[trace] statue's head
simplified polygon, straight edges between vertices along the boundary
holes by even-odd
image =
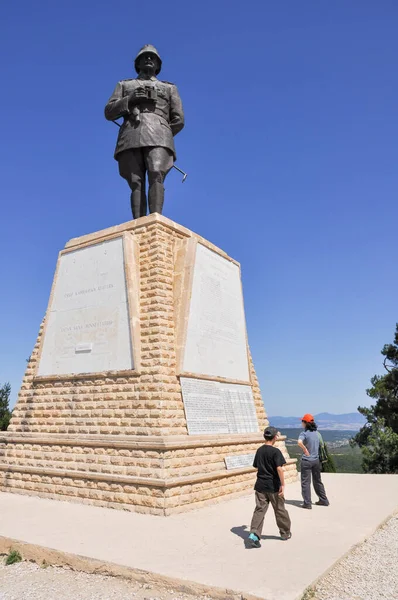
[[[158,75],[161,70],[162,61],[158,52],[153,45],[147,44],[139,51],[135,59],[134,63],[135,69],[138,74],[143,73],[151,76],[154,75]]]

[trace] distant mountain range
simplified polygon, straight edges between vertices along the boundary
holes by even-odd
[[[357,412],[344,414],[332,414],[324,412],[314,415],[315,420],[321,430],[344,430],[357,431],[363,426],[366,420],[361,414]],[[301,417],[287,417],[276,416],[272,417],[268,417],[271,425],[280,429],[288,429],[292,428],[296,429],[301,427]]]

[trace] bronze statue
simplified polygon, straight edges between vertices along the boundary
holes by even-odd
[[[115,158],[118,162],[120,175],[128,182],[131,190],[131,204],[133,219],[147,215],[147,203],[145,187],[145,178],[148,173],[148,201],[150,213],[162,213],[164,198],[164,179],[173,166],[176,156],[173,137],[184,127],[184,115],[181,101],[176,85],[165,81],[159,81],[156,77],[161,70],[162,62],[157,50],[151,45],[146,45],[138,52],[134,65],[139,77],[135,79],[129,79],[118,82],[114,91],[105,108],[105,118],[114,121],[123,116],[123,123],[120,128],[115,151]]]

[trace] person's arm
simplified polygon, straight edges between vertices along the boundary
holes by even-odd
[[[275,455],[275,464],[280,482],[280,487],[278,492],[279,496],[284,496],[284,490],[285,486],[284,473],[283,466],[286,465],[286,461],[282,453],[278,448],[277,451]]]
[[[110,121],[113,121],[121,117],[129,114],[129,96],[123,96],[123,86],[121,82],[118,82],[112,95],[107,104],[105,108],[105,118]]]
[[[278,466],[277,469],[278,474],[280,481],[280,486],[278,494],[280,496],[284,496],[285,483],[284,476],[284,471],[282,466]]]
[[[305,455],[305,456],[309,456],[310,454],[308,450],[304,444],[302,440],[306,438],[301,438],[301,434],[298,440],[298,445]]]
[[[253,464],[253,468],[258,469],[258,451],[256,451],[256,452]]]
[[[184,116],[181,98],[180,97],[176,86],[172,85],[170,93],[170,126],[172,131],[173,137],[182,130],[184,126]]]

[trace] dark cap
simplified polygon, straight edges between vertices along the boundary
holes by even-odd
[[[275,427],[269,426],[265,428],[264,433],[264,438],[267,440],[271,440],[277,436],[278,435],[278,431]]]

